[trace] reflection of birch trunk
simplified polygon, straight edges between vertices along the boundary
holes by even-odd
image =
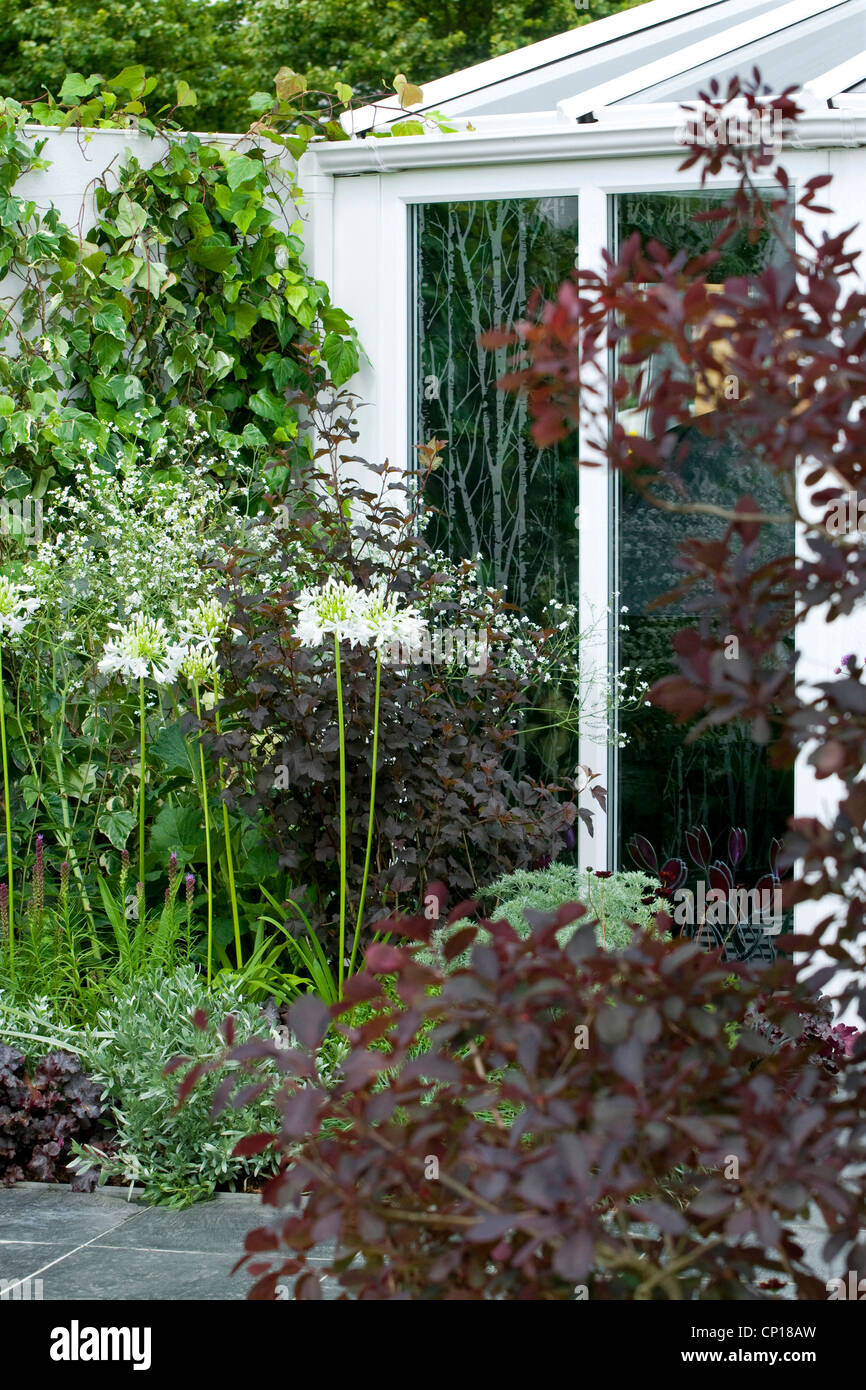
[[[489,465],[493,497],[494,553],[494,573],[497,586],[507,585],[508,578],[504,563],[503,481],[505,437],[505,394],[497,390],[494,398],[495,412],[495,433]],[[506,212],[506,205],[500,202],[495,204],[495,220],[489,230],[492,258],[493,302],[488,311],[493,313],[495,323],[507,322],[503,288],[503,218]],[[499,347],[493,354],[497,377],[504,372],[506,364],[506,350]],[[480,375],[487,369],[487,362],[482,355],[479,365]]]
[[[487,473],[493,483],[491,424],[487,392],[485,388],[485,372],[484,351],[479,340],[486,325],[482,323],[481,305],[479,296],[483,289],[483,275],[474,272],[467,244],[467,237],[472,226],[473,218],[468,218],[464,227],[460,228],[455,218],[455,240],[463,271],[463,286],[466,296],[472,330],[477,377],[480,388],[478,392],[478,408],[481,424],[481,445]],[[494,504],[493,526],[494,530],[494,547],[501,523],[501,515],[497,516]],[[474,451],[467,450],[467,463]]]
[[[572,529],[561,535],[559,459],[555,451],[536,451],[527,437],[528,410],[524,398],[499,391],[495,381],[507,369],[508,349],[483,350],[478,339],[488,329],[523,317],[529,293],[539,284],[551,290],[573,264],[574,240],[568,231],[552,231],[532,199],[427,206],[418,212],[417,267],[420,290],[418,328],[425,375],[438,376],[439,398],[420,396],[419,436],[434,433],[447,439],[448,447],[436,494],[444,516],[433,527],[437,540],[453,557],[481,554],[491,562],[494,582],[508,591],[509,598],[524,607],[534,591],[566,598],[570,572],[563,568],[557,547],[564,538],[571,564],[576,551]],[[566,588],[554,588],[556,574],[562,574]]]

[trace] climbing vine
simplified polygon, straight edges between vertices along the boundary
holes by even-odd
[[[196,99],[186,83],[178,84],[178,104],[149,119],[143,103],[153,84],[141,68],[129,68],[109,83],[75,74],[67,78],[57,100],[0,103],[0,347],[0,486],[5,495],[42,497],[49,488],[69,481],[82,447],[91,454],[165,430],[204,432],[223,452],[244,462],[277,456],[287,465],[298,443],[298,410],[292,398],[327,381],[342,385],[358,367],[358,344],[348,316],[331,303],[326,285],[310,276],[303,262],[299,191],[292,172],[264,147],[261,120],[246,137],[210,143],[172,126],[173,112]],[[80,141],[92,139],[91,128],[131,127],[164,143],[164,150],[151,165],[134,158],[100,176],[95,188],[96,222],[85,231],[65,225],[54,207],[46,211],[16,190],[23,175],[49,167],[39,126],[76,127]],[[270,125],[286,120],[277,97]]]

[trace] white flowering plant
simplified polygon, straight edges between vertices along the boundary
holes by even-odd
[[[301,917],[334,964],[335,997],[380,914],[393,906],[418,904],[424,883],[435,878],[468,895],[493,877],[557,856],[573,844],[575,819],[592,813],[578,802],[575,755],[555,782],[543,782],[528,771],[527,745],[540,677],[550,671],[563,686],[579,674],[576,612],[566,607],[544,626],[519,612],[485,578],[475,559],[457,563],[431,551],[419,531],[415,498],[421,489],[390,465],[378,471],[381,481],[349,480],[337,465],[352,435],[325,421],[321,432],[330,445],[332,467],[313,462],[271,499],[271,517],[258,520],[270,539],[253,557],[234,552],[218,568],[233,599],[235,635],[222,678],[234,721],[231,745],[221,743],[239,804],[268,824],[280,865],[298,888],[284,906],[286,921]],[[455,628],[482,638],[490,660],[475,662],[471,643],[449,648],[441,639]]]

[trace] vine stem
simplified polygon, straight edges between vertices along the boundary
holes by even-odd
[[[378,753],[379,716],[381,675],[381,650],[377,650],[374,708],[372,758],[368,829],[364,868],[358,913],[349,968],[349,977],[353,972],[360,936],[371,855],[373,832]]]
[[[8,898],[8,932],[10,975],[14,984],[15,972],[14,906],[14,878],[13,871],[11,821],[7,748],[5,714],[5,698],[2,661],[2,651],[0,651],[0,745],[2,745],[2,764],[4,788],[5,832],[6,843]]]
[[[209,988],[212,980],[213,934],[213,911],[212,864],[206,771],[203,741],[200,731],[199,742],[202,804],[204,820],[207,871],[207,891],[208,913],[207,944],[207,982]],[[198,680],[192,680],[197,721],[201,724],[201,710]]]
[[[338,985],[338,999],[343,999],[345,941],[346,913],[347,836],[346,829],[346,780],[345,727],[341,679],[340,642],[339,635],[335,632],[334,639],[340,758],[339,776],[340,782],[340,907],[339,930]]]
[[[239,918],[230,832],[229,815],[225,801],[221,798],[224,835],[227,861],[227,869],[235,940],[236,962],[239,971],[243,967]],[[219,693],[218,676],[214,676],[215,721],[217,734],[221,735],[222,730],[219,709]],[[220,757],[219,764],[220,788],[224,791],[224,761]]]

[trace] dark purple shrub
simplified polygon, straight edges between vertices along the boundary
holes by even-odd
[[[295,635],[298,593],[335,575],[367,590],[380,583],[403,604],[419,605],[432,626],[485,631],[491,653],[487,670],[448,667],[447,663],[382,666],[374,839],[367,904],[419,906],[426,883],[444,879],[460,893],[471,892],[507,872],[558,857],[578,815],[591,819],[587,808],[577,809],[574,784],[548,787],[522,774],[516,754],[523,712],[531,701],[521,662],[538,660],[553,634],[525,625],[519,642],[502,639],[514,611],[501,594],[478,607],[473,566],[466,567],[457,594],[416,529],[411,491],[397,470],[381,469],[381,494],[344,480],[318,463],[307,475],[295,474],[271,500],[275,512],[259,523],[272,542],[268,565],[259,553],[229,555],[223,567],[224,594],[234,607],[232,640],[223,648],[222,736],[212,736],[213,747],[234,775],[228,798],[266,825],[279,859],[316,927],[333,920],[339,877],[337,686],[333,645],[305,649]],[[368,647],[342,645],[341,682],[346,711],[350,907],[358,902],[367,834],[375,689],[375,659]],[[339,402],[321,428],[331,462],[353,445],[350,402]],[[421,452],[430,467],[438,462],[438,445]],[[603,793],[595,787],[590,794],[603,805]]]
[[[264,1201],[280,1210],[274,1224],[249,1235],[246,1260],[257,1281],[250,1297],[270,1299],[278,1282],[297,1277],[296,1296],[319,1299],[323,1274],[337,1279],[347,1297],[366,1299],[569,1300],[574,1299],[749,1299],[766,1277],[779,1277],[803,1299],[826,1294],[798,1241],[793,1222],[815,1203],[829,1226],[828,1259],[844,1250],[851,1269],[866,1265],[859,1239],[864,1207],[862,1186],[850,1171],[864,1156],[866,1097],[856,1062],[836,1053],[832,1070],[817,1064],[826,1040],[787,961],[760,971],[689,943],[641,935],[616,955],[598,951],[592,929],[582,925],[562,950],[555,931],[585,910],[571,903],[554,915],[537,915],[532,936],[523,941],[506,922],[482,922],[493,939],[473,947],[470,965],[444,978],[421,963],[413,949],[376,945],[367,952],[367,970],[349,982],[345,1004],[328,1010],[311,995],[293,1006],[290,1023],[300,1046],[288,1053],[256,1042],[234,1055],[255,1075],[259,1059],[272,1058],[287,1077],[277,1101],[283,1119],[279,1135],[253,1135],[240,1147],[254,1153],[275,1138],[285,1155],[283,1171],[265,1188]],[[330,1023],[361,1003],[367,1021],[344,1029],[351,1044],[335,1084],[323,1085],[315,1053]],[[315,1244],[334,1237],[337,1251],[325,1267],[309,1258]],[[391,923],[394,931],[424,937],[427,925],[420,919]],[[477,930],[469,926],[449,942],[448,953],[466,951]],[[765,1033],[774,1028],[797,1045],[775,1046]],[[759,1005],[763,1024],[749,1023]]]
[[[98,1088],[82,1071],[79,1059],[66,1051],[52,1051],[46,1054],[28,1074],[25,1056],[0,1042],[0,1180],[6,1186],[25,1179],[40,1181],[63,1180],[71,1139],[92,1142],[98,1135],[102,1109]],[[73,1186],[88,1186],[87,1177],[73,1180]]]

